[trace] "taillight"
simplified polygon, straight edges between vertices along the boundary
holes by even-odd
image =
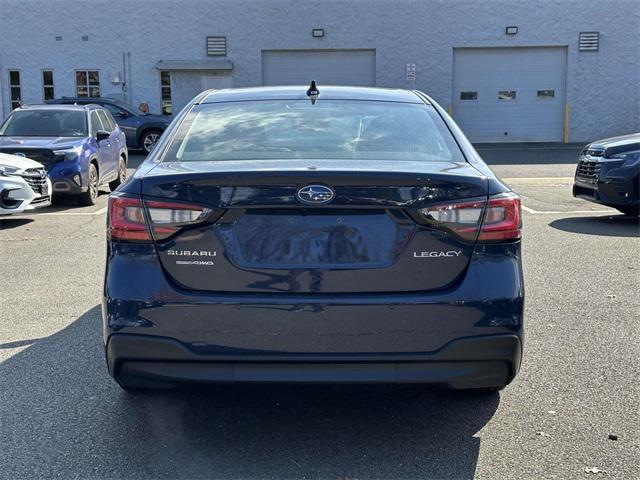
[[[511,240],[515,240],[521,238],[521,206],[520,197],[512,193],[490,197],[487,203],[481,229],[478,238],[478,242],[498,242]]]
[[[175,202],[145,200],[144,203],[147,209],[153,233],[154,239],[158,241],[166,239],[185,226],[196,224],[202,222],[208,217],[212,210],[208,208],[200,206]]]
[[[132,197],[128,197],[116,194],[109,195],[108,216],[108,238],[113,241],[134,242],[150,242],[152,241],[141,199]]]
[[[477,200],[431,206],[419,210],[421,218],[424,222],[436,228],[447,230],[467,241],[496,242],[519,239],[521,235],[521,215],[520,198],[512,192],[489,197],[488,200]]]
[[[128,242],[150,242],[154,239],[160,241],[166,239],[185,226],[196,224],[201,222],[209,216],[211,210],[205,207],[175,202],[148,200],[143,201],[139,198],[113,194],[109,198],[109,219],[108,232],[110,240]]]
[[[436,205],[418,210],[426,223],[434,227],[451,231],[463,239],[469,241],[474,241],[476,240],[486,202],[486,200],[481,200],[447,204]]]

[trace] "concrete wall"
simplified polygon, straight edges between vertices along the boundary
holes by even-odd
[[[142,101],[148,102],[155,113],[160,111],[159,74],[154,67],[159,60],[206,60],[205,39],[206,35],[226,35],[228,39],[228,57],[233,63],[233,85],[237,87],[261,84],[261,49],[350,48],[376,48],[376,76],[378,85],[422,89],[446,107],[452,102],[452,56],[454,47],[568,46],[567,99],[571,113],[569,141],[582,141],[640,130],[640,55],[640,3],[636,0],[502,0],[482,1],[460,0],[387,0],[317,1],[283,0],[256,1],[154,0],[113,0],[109,2],[90,0],[0,0],[0,61],[3,90],[2,114],[8,114],[7,69],[21,69],[24,102],[41,102],[41,68],[54,69],[57,96],[74,94],[74,70],[82,68],[100,69],[102,95],[123,94],[135,105]],[[131,81],[127,92],[109,82],[110,73],[123,71],[122,58],[124,52],[131,52]],[[600,31],[600,52],[578,52],[579,31]],[[416,83],[405,80],[406,63],[417,63]],[[325,38],[311,38],[311,28],[325,28]],[[506,25],[518,25],[518,36],[504,35]],[[89,35],[89,41],[81,41],[82,35]],[[61,34],[63,41],[54,41]]]

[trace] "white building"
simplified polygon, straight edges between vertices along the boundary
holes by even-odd
[[[640,130],[640,2],[636,0],[484,0],[368,0],[303,2],[299,0],[230,1],[206,0],[114,0],[107,2],[92,0],[0,0],[0,113],[5,117],[16,102],[39,103],[51,96],[96,95],[118,97],[134,105],[147,101],[153,112],[175,112],[202,89],[277,84],[307,84],[312,78],[321,84],[369,85],[421,89],[448,108],[473,142],[584,141]]]

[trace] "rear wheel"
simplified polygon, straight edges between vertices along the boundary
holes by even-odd
[[[141,144],[146,153],[150,153],[159,139],[162,133],[158,130],[151,130],[146,132],[145,132],[141,138]]]
[[[117,179],[109,183],[109,186],[112,192],[121,184],[126,180],[126,162],[124,157],[120,157],[118,165],[118,175]]]
[[[625,207],[617,208],[619,211],[625,215],[630,216],[638,216],[640,213],[640,206],[635,206],[637,207]]]
[[[89,166],[87,191],[79,195],[78,198],[80,205],[87,206],[94,205],[98,196],[98,173],[95,166],[92,162]]]

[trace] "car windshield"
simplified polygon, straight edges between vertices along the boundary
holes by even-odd
[[[35,136],[58,137],[82,137],[87,135],[87,129],[85,115],[84,111],[72,110],[21,110],[13,112],[0,128],[0,136]]]
[[[163,161],[187,161],[283,159],[407,160],[423,161],[464,162],[464,156],[438,113],[430,105],[374,101],[344,100],[319,100],[313,104],[308,100],[253,101],[203,104],[194,107],[179,127]]]

